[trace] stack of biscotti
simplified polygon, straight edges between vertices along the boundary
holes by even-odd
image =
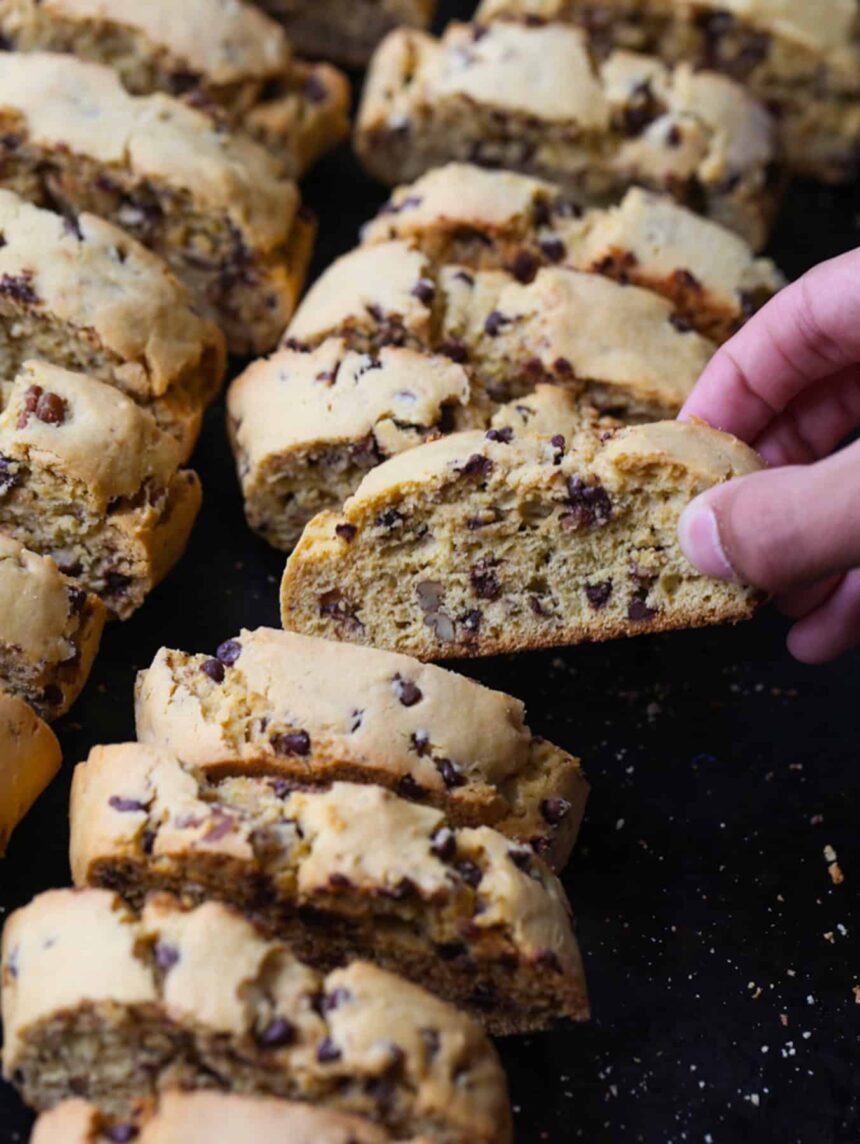
[[[312,57],[332,59],[351,67],[363,67],[369,60],[374,49],[387,33],[399,25],[428,27],[436,7],[436,0],[256,0],[257,4],[274,18],[282,22],[297,50]]]
[[[193,293],[196,308],[219,324],[233,353],[264,352],[272,348],[291,314],[310,258],[314,226],[301,207],[298,189],[282,172],[282,165],[243,133],[234,134],[186,102],[160,92],[149,95],[130,95],[114,69],[68,55],[35,51],[4,53],[0,70],[0,185],[39,205],[48,205],[71,217],[88,211],[118,225],[164,259]]]
[[[288,944],[265,937],[251,923],[218,902],[187,908],[170,895],[153,895],[138,915],[108,891],[88,889],[46,892],[10,918],[4,929],[2,954],[3,1072],[34,1110],[49,1110],[73,1097],[93,1102],[106,1123],[119,1125],[119,1139],[133,1138],[137,1113],[168,1090],[218,1089],[226,1093],[277,1097],[368,1120],[397,1141],[424,1135],[437,1144],[510,1144],[513,1130],[504,1074],[494,1050],[477,1022],[419,987],[361,960],[325,975],[298,959]]]
[[[211,1091],[185,1092],[174,1090],[165,1093],[154,1105],[131,1117],[125,1118],[107,1115],[93,1105],[80,1100],[69,1100],[39,1117],[30,1144],[114,1144],[118,1141],[134,1140],[141,1144],[243,1144],[250,1140],[257,1144],[389,1144],[394,1138],[385,1128],[362,1118],[304,1104],[261,1097]],[[431,1144],[431,1140],[413,1138],[405,1144]]]
[[[24,700],[0,690],[0,858],[3,857],[13,831],[58,771],[61,763],[61,751],[59,742],[50,728]]]
[[[235,130],[248,132],[281,160],[288,175],[300,176],[324,153],[348,135],[350,91],[345,76],[327,64],[309,65],[293,58],[289,41],[281,28],[258,9],[239,0],[185,0],[178,6],[170,0],[149,0],[143,5],[121,0],[1,0],[0,5],[0,33],[7,48],[20,52],[44,51],[66,53],[114,67],[130,93],[145,95],[159,91],[182,98]]]
[[[363,246],[334,263],[311,289],[286,333],[282,351],[251,366],[232,386],[228,397],[229,426],[250,525],[273,545],[289,552],[313,513],[339,507],[369,469],[389,458],[454,429],[524,427],[569,441],[580,428],[603,419],[642,420],[676,416],[715,347],[712,338],[724,338],[782,283],[771,261],[755,258],[743,240],[666,199],[634,188],[617,208],[579,212],[556,186],[519,175],[452,164],[401,190],[365,230]]]
[[[590,44],[587,32],[568,23],[501,22],[448,25],[441,39],[408,28],[392,32],[380,46],[371,64],[357,126],[356,148],[368,171],[386,183],[403,183],[449,160],[468,160],[558,180],[581,203],[600,204],[615,200],[633,183],[665,192],[744,235],[756,249],[764,245],[778,201],[777,147],[774,126],[768,111],[737,82],[716,72],[696,69],[686,62],[673,66],[651,56],[617,50],[601,57]]]
[[[763,463],[746,445],[707,426],[674,421],[635,426],[579,437],[571,450],[563,442],[509,430],[455,434],[397,456],[370,472],[340,513],[322,512],[309,524],[286,566],[281,592],[283,627],[308,634],[392,649],[426,659],[492,654],[747,619],[762,597],[751,587],[704,577],[683,556],[676,533],[681,512],[694,497],[720,482],[757,471]]]
[[[593,45],[602,52],[618,47],[649,52],[671,61],[681,60],[722,72],[746,84],[774,113],[788,161],[796,171],[836,183],[854,178],[858,170],[858,140],[860,136],[860,25],[856,0],[835,0],[774,4],[761,0],[605,0],[597,5],[590,0],[482,0],[476,20],[506,19],[539,24],[556,21],[570,22],[588,27]]]

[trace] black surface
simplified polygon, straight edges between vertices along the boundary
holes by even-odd
[[[860,656],[820,670],[800,667],[783,650],[785,623],[767,612],[746,627],[665,636],[458,665],[484,682],[525,698],[532,728],[584,757],[594,790],[579,847],[564,880],[574,904],[589,975],[595,1020],[587,1026],[500,1044],[510,1077],[520,1144],[575,1142],[840,1144],[860,1139],[857,1006],[860,857],[856,826],[860,779],[857,746]],[[68,767],[18,832],[0,872],[0,920],[35,893],[68,882],[66,806],[71,766],[94,744],[131,738],[133,677],[162,645],[210,651],[242,626],[277,625],[277,585],[283,561],[246,530],[219,410],[212,410],[195,462],[204,480],[205,506],[187,557],[135,618],[109,629],[86,694],[59,727]],[[796,187],[790,197],[772,250],[791,275],[858,242],[857,191]],[[320,167],[306,186],[306,198],[322,217],[317,270],[354,243],[357,228],[382,201],[381,191],[363,179],[345,149]],[[10,1088],[0,1085],[0,1144],[25,1140],[31,1120]],[[827,844],[836,849],[846,881],[834,887],[822,852]]]

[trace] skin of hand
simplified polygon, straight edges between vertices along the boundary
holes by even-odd
[[[714,488],[693,501],[681,517],[678,534],[685,556],[703,572],[722,579],[737,579],[773,593],[780,608],[795,621],[788,638],[789,651],[804,663],[825,663],[860,642],[860,440],[839,449],[839,444],[860,425],[860,249],[819,265],[777,295],[716,353],[679,415],[682,420],[699,419],[741,438],[759,452],[771,468]]]

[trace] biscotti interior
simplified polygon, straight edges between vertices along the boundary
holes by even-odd
[[[284,779],[240,778],[209,781],[183,769],[172,755],[134,744],[96,750],[76,772],[72,803],[72,865],[76,883],[113,889],[139,909],[150,892],[169,891],[197,904],[211,897],[239,908],[272,936],[287,941],[299,957],[323,971],[364,957],[413,981],[431,982],[434,993],[475,1013],[492,1033],[521,1033],[547,1028],[559,1017],[585,1018],[588,1011],[582,966],[570,926],[569,907],[560,883],[532,851],[487,828],[450,829],[442,812],[418,806],[378,787],[341,783],[313,791],[296,790]]]
[[[704,578],[682,556],[677,537],[678,518],[692,497],[719,481],[756,470],[761,464],[748,447],[707,427],[665,422],[623,429],[603,441],[565,453],[562,443],[511,435],[494,441],[476,433],[456,435],[395,458],[371,473],[339,516],[328,513],[314,519],[287,565],[282,586],[282,617],[285,628],[324,637],[370,643],[428,659],[497,653],[743,619],[751,615],[760,596],[749,588]]]

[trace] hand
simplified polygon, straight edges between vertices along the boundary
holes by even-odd
[[[796,621],[788,636],[789,651],[804,663],[826,663],[860,641],[860,441],[834,452],[847,435],[860,425],[860,249],[818,266],[779,294],[715,355],[681,412],[681,419],[699,418],[748,442],[772,468],[719,486],[697,498],[682,515],[678,533],[685,556],[704,573],[723,579],[737,579],[774,593],[781,608]]]

